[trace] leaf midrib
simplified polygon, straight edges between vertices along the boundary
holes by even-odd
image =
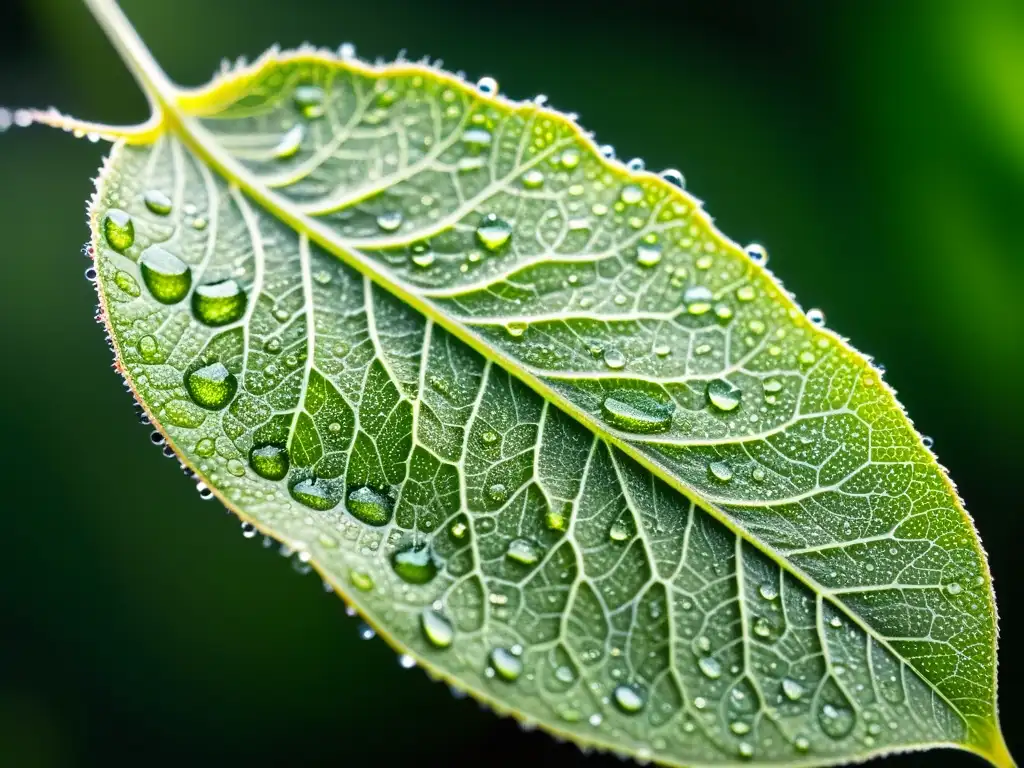
[[[121,11],[111,0],[86,0],[144,91],[168,130],[219,173],[229,184],[242,190],[271,215],[314,242],[473,349],[486,360],[499,365],[547,401],[553,403],[607,443],[616,447],[782,568],[822,599],[826,596],[854,624],[916,674],[963,722],[967,730],[980,740],[957,744],[993,762],[1002,741],[995,719],[982,722],[984,729],[974,726],[978,716],[966,716],[940,689],[855,612],[818,582],[696,492],[660,462],[609,431],[591,415],[574,405],[511,357],[497,349],[415,293],[414,288],[338,240],[325,226],[292,209],[288,200],[271,189],[264,188],[244,166],[222,152],[211,133],[181,109],[178,100],[186,92],[169,80]],[[376,67],[353,60],[344,63],[364,75],[379,76],[383,70],[394,74],[418,74],[445,81],[461,90],[466,84],[447,73],[413,63]],[[592,140],[562,114],[537,106],[537,111],[571,129],[576,140],[598,152]],[[294,57],[326,64],[338,64],[334,58],[311,52],[298,52]],[[686,197],[708,228],[724,239],[694,199]],[[824,329],[840,347],[850,351],[843,339],[828,329]],[[481,99],[509,107],[503,98],[479,95]],[[951,497],[958,498],[947,477],[940,473]],[[266,62],[266,57],[252,65],[253,72]],[[631,175],[645,178],[651,175],[640,172]],[[778,300],[793,303],[782,293]]]

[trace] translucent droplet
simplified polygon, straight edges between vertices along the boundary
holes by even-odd
[[[751,243],[744,250],[747,255],[755,264],[762,265],[766,264],[768,261],[768,255],[766,249],[758,243]]]
[[[665,169],[660,174],[661,177],[675,186],[681,188],[685,188],[685,180],[683,175],[678,169]]]
[[[518,679],[523,670],[523,664],[521,660],[509,650],[504,648],[499,647],[492,650],[489,656],[490,667],[498,677],[508,682],[513,682]]]
[[[149,211],[160,216],[165,216],[171,213],[173,204],[170,198],[160,190],[153,189],[144,192],[144,203]]]
[[[771,631],[771,627],[767,620],[762,617],[755,620],[753,627],[754,634],[762,638],[766,638],[770,636]]]
[[[960,594],[962,590],[962,586],[956,582],[950,582],[946,587],[946,592],[951,595],[955,595]]]
[[[411,669],[415,667],[416,663],[415,659],[410,655],[406,654],[401,654],[398,658],[398,662],[400,666],[404,669]]]
[[[782,688],[785,695],[790,701],[797,701],[805,694],[805,687],[797,681],[787,677],[782,680]]]
[[[413,264],[419,267],[424,268],[431,266],[434,263],[436,256],[433,251],[428,250],[412,254],[411,260]]]
[[[806,350],[800,353],[798,360],[802,363],[806,365],[811,365],[816,361],[816,357],[814,353],[810,350]]]
[[[254,445],[249,454],[249,465],[257,475],[266,479],[276,481],[284,478],[288,473],[290,462],[288,452],[284,446],[273,444]]]
[[[507,497],[507,489],[505,485],[501,483],[494,483],[488,487],[488,495],[492,501],[499,502],[504,501]]]
[[[325,481],[318,478],[312,478],[297,482],[289,489],[293,498],[306,506],[319,511],[324,511],[332,509],[339,503],[339,498],[334,489]]]
[[[856,718],[852,710],[845,706],[838,706],[831,703],[824,703],[818,713],[818,722],[824,732],[831,738],[839,740],[846,737],[853,728]]]
[[[825,316],[821,309],[812,309],[807,311],[806,315],[809,322],[816,326],[823,326],[825,323]]]
[[[552,509],[549,509],[546,514],[545,519],[546,526],[551,530],[558,531],[567,531],[569,515],[565,512]],[[566,504],[566,509],[571,512],[571,504]]]
[[[142,253],[138,263],[143,280],[151,294],[158,302],[169,305],[179,302],[187,295],[192,283],[192,269],[180,259],[159,246],[148,246]]]
[[[723,412],[730,412],[734,410],[741,404],[742,390],[727,379],[720,378],[709,381],[706,387],[706,394],[709,402],[717,409]]]
[[[738,747],[738,751],[740,756],[745,759],[751,758],[754,754],[754,748],[750,743],[746,742],[741,742]]]
[[[606,159],[613,160],[616,156],[616,151],[613,145],[609,144],[604,144],[599,147],[599,154]]]
[[[377,215],[376,222],[379,228],[386,232],[393,232],[399,229],[403,221],[403,214],[399,211],[391,211]]]
[[[643,434],[648,434],[667,431],[671,427],[675,406],[673,402],[665,402],[639,390],[620,390],[607,395],[602,403],[602,415],[609,424],[626,431]]]
[[[477,83],[477,89],[482,93],[486,95],[495,95],[498,91],[498,82],[492,77],[486,76],[479,79]]]
[[[390,522],[393,512],[393,505],[390,499],[367,486],[364,486],[353,490],[349,493],[346,504],[347,509],[355,518],[368,525],[375,526],[382,526]]]
[[[925,448],[931,449],[934,444],[934,439],[929,436],[922,436],[922,443]]]
[[[468,527],[465,522],[457,521],[451,525],[450,532],[453,538],[460,540],[464,538],[468,531]]]
[[[492,430],[485,430],[481,435],[481,440],[486,444],[491,445],[495,443],[499,440],[499,435]]]
[[[186,373],[184,380],[185,388],[194,402],[203,408],[210,410],[220,410],[228,405],[237,391],[237,378],[220,361],[200,366]]]
[[[624,187],[621,192],[620,198],[624,204],[631,205],[636,204],[643,200],[644,194],[642,188],[637,185],[631,184]]]
[[[630,714],[634,714],[640,712],[644,707],[646,703],[646,698],[642,691],[635,687],[627,685],[619,685],[614,689],[613,696],[616,706],[625,713]]]
[[[514,321],[507,324],[505,327],[506,332],[513,338],[521,338],[529,326],[526,322]]]
[[[376,637],[376,631],[368,625],[364,623],[358,627],[358,633],[361,640],[368,641]]]
[[[750,285],[744,285],[737,290],[736,294],[739,301],[744,302],[752,301],[756,295],[755,289]]]
[[[462,137],[462,141],[473,149],[480,150],[489,146],[492,141],[492,136],[490,132],[486,130],[478,128],[472,128],[465,131]]]
[[[360,571],[352,570],[349,574],[349,582],[357,589],[364,592],[368,592],[372,590],[374,586],[374,581],[370,575]]]
[[[617,349],[614,348],[604,351],[604,362],[607,367],[614,370],[618,370],[624,367],[627,361],[623,353]]]
[[[609,529],[609,537],[612,541],[619,542],[627,541],[632,535],[630,527],[624,519],[620,517],[612,523]]]
[[[115,285],[128,295],[132,297],[137,297],[141,294],[141,290],[138,284],[132,275],[123,270],[117,270],[114,277]]]
[[[769,582],[764,582],[759,587],[759,593],[763,599],[771,601],[777,598],[778,594],[778,589],[775,583]]]
[[[110,209],[104,215],[101,222],[101,229],[107,242],[113,250],[123,254],[134,242],[135,238],[134,225],[130,215],[119,209]]]
[[[305,135],[305,127],[301,124],[297,124],[285,132],[282,136],[278,143],[272,150],[272,155],[278,159],[286,159],[294,156],[300,148]]]
[[[727,463],[719,461],[709,463],[708,469],[713,478],[721,482],[727,482],[731,480],[733,476],[733,472]]]
[[[425,637],[434,646],[442,649],[451,646],[455,633],[454,627],[450,620],[441,612],[432,608],[426,608],[421,615],[421,627]]]
[[[750,726],[748,722],[737,720],[730,723],[730,730],[737,735],[744,735],[750,732]]]
[[[438,567],[428,545],[420,543],[414,543],[397,550],[392,556],[392,566],[396,574],[406,582],[412,584],[420,585],[428,583],[437,575]]]
[[[701,657],[698,662],[699,669],[704,675],[710,679],[718,679],[721,675],[721,664],[714,658],[709,656],[707,657]]]
[[[830,626],[834,628],[838,628],[842,626],[842,621],[838,615],[833,615],[829,621]]]
[[[477,239],[488,251],[496,251],[508,242],[512,233],[511,225],[492,213],[487,215],[475,231]]]
[[[708,287],[700,285],[690,286],[684,293],[683,300],[689,314],[696,316],[702,315],[708,312],[711,308],[713,300],[713,295]]]
[[[580,159],[580,155],[578,151],[574,149],[565,149],[560,156],[560,161],[563,167],[567,169],[574,169],[579,163]]]
[[[215,449],[215,443],[213,439],[207,437],[199,440],[195,449],[197,455],[201,457],[206,458],[213,456]]]
[[[324,115],[324,108],[325,94],[322,88],[312,85],[302,85],[295,88],[293,95],[293,102],[300,113],[307,119],[315,119]]]
[[[794,746],[798,751],[805,752],[809,750],[810,744],[809,739],[803,736],[798,736],[794,741]]]
[[[533,565],[538,562],[540,555],[540,551],[537,545],[528,539],[518,538],[510,542],[505,555],[510,559],[525,565]]]
[[[754,481],[759,482],[763,482],[766,477],[766,473],[764,469],[757,467],[752,471],[751,476]]]
[[[555,678],[562,683],[570,684],[576,679],[576,675],[572,668],[561,664],[555,671]]]
[[[523,184],[527,189],[536,189],[541,187],[544,182],[544,174],[539,170],[535,169],[531,169],[524,174],[522,178]]]
[[[662,256],[662,252],[660,247],[653,245],[642,245],[637,248],[637,263],[642,266],[649,267],[657,265],[660,261]]]
[[[238,283],[231,278],[197,286],[193,292],[191,302],[194,315],[203,324],[214,327],[225,325],[239,320],[244,314],[247,304],[247,296]]]

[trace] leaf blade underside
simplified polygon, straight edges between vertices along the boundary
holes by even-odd
[[[809,322],[765,269],[714,229],[696,200],[661,179],[605,160],[571,122],[550,110],[493,97],[424,66],[377,67],[301,51],[271,56],[204,89],[164,98],[168,132],[150,145],[117,145],[103,172],[91,215],[101,298],[125,377],[180,455],[240,517],[309,554],[317,568],[393,643],[428,668],[497,707],[584,743],[673,763],[716,764],[745,759],[782,763],[840,763],[890,751],[945,743],[996,755],[994,609],[984,556],[955,492],[873,368],[833,334]],[[152,247],[162,248],[191,270],[186,291],[157,297]],[[135,240],[119,250],[105,234],[111,208],[131,216]],[[228,313],[201,321],[205,293]],[[283,448],[289,465],[278,480],[266,471]],[[168,197],[169,213],[146,204],[154,190]],[[223,303],[232,280],[245,307]]]

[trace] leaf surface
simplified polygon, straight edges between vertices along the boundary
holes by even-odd
[[[171,87],[108,3],[92,0],[159,110],[158,121],[114,145],[90,210],[100,295],[120,366],[138,398],[179,455],[240,519],[297,550],[395,646],[429,670],[496,708],[579,742],[672,764],[845,762],[895,750],[957,745],[1008,765],[995,713],[995,615],[989,575],[976,534],[948,479],[870,362],[800,309],[765,268],[762,250],[740,248],[715,229],[697,200],[665,178],[608,160],[569,118],[534,103],[516,103],[422,64],[379,65],[312,51],[273,53],[194,92]]]

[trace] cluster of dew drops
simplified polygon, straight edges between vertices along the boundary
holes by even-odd
[[[155,300],[166,305],[178,303],[191,293],[193,314],[203,324],[217,326],[239,321],[248,305],[245,291],[231,278],[193,288],[191,268],[177,257],[155,244],[143,250],[137,262],[144,282]],[[612,393],[604,399],[603,415],[615,427],[638,433],[658,432],[670,427],[674,408],[640,393]],[[215,411],[227,406],[238,387],[234,376],[219,362],[189,370],[184,382],[189,394],[198,405]],[[426,545],[414,543],[396,551],[391,558],[394,571],[407,583],[421,585],[430,582],[438,572],[438,564]],[[370,525],[383,525],[391,521],[393,499],[370,488],[360,488],[351,492],[346,507],[356,518]],[[523,646],[515,644],[491,649],[484,676],[512,684],[524,673]],[[436,649],[449,648],[455,640],[456,629],[438,601],[421,611],[420,625],[424,638]],[[261,477],[279,481],[288,473],[288,453],[281,445],[254,446],[249,463]],[[110,247],[123,254],[134,242],[134,227],[130,215],[112,208],[101,219],[101,231]],[[638,684],[618,684],[609,700],[621,714],[634,715],[647,706],[647,692]],[[739,406],[743,392],[729,381],[718,378],[708,383],[707,400],[719,411],[730,412]],[[476,233],[479,241],[491,251],[504,246],[513,232],[506,222],[486,216]],[[505,556],[521,565],[532,566],[540,560],[543,551],[529,539],[515,539],[510,542]],[[311,119],[322,114],[323,91],[313,86],[300,86],[294,99],[301,112]],[[326,508],[323,493],[314,480],[294,489],[292,495],[312,508]],[[311,572],[309,551],[282,544],[279,550],[301,574]],[[166,217],[171,211],[171,200],[157,189],[144,194],[144,202],[149,212]],[[722,676],[721,666],[712,654],[700,655],[697,668],[710,680]],[[803,683],[786,677],[782,682],[782,695],[795,702],[806,694]],[[277,154],[283,158],[295,153],[302,138],[301,130],[285,136]],[[353,570],[348,577],[354,589],[366,592],[375,588],[371,575]],[[32,120],[23,114],[0,110],[0,132],[13,124],[26,125]],[[182,461],[182,469],[195,483],[201,499],[213,499],[214,492]],[[612,525],[608,535],[613,542],[627,542],[633,534],[620,520]],[[475,87],[486,96],[497,96],[499,84],[491,77],[479,79]],[[567,516],[552,510],[546,517],[549,529],[566,531]],[[754,264],[767,264],[767,251],[753,243],[744,250]],[[170,459],[177,455],[159,431],[153,431],[149,438]],[[682,188],[685,180],[679,170],[667,169],[658,174],[667,181]],[[708,470],[723,483],[732,477],[726,464],[712,463]],[[133,278],[119,273],[114,278],[121,289],[139,295]],[[812,325],[820,328],[826,321],[820,309],[810,309],[805,316]],[[701,297],[695,294],[684,298],[693,313],[706,311]],[[469,529],[464,522],[455,522],[449,530],[453,538],[463,538]],[[260,531],[250,522],[243,522],[240,527],[246,539],[256,538]],[[560,667],[555,674],[563,682],[571,682],[576,674],[569,667]],[[753,745],[743,740],[737,747],[741,758],[754,757]],[[644,170],[644,162],[637,157],[624,164],[633,173]],[[742,737],[750,728],[738,720],[729,726],[733,733]],[[367,624],[360,624],[358,632],[363,639],[372,639],[376,632]],[[761,596],[770,601],[778,596],[772,585],[762,585]],[[616,159],[611,145],[600,145],[599,152],[607,161]],[[398,661],[404,669],[417,664],[411,655],[401,654]],[[799,736],[793,743],[798,751],[808,751],[809,739]],[[624,366],[624,362],[610,354],[605,360],[611,369]],[[140,423],[151,424],[144,407],[136,401]],[[600,727],[604,718],[598,712],[586,719],[591,726]],[[97,281],[97,268],[91,265],[84,274],[89,281]],[[506,489],[496,485],[489,490],[493,498],[501,497]],[[354,49],[346,44],[340,52],[345,59],[354,56]],[[397,224],[389,219],[377,222],[384,229],[395,229]],[[699,698],[692,703],[697,710],[705,709],[707,702]],[[654,255],[641,251],[639,258],[656,263]],[[526,328],[508,328],[510,335],[521,335]],[[275,540],[263,535],[263,546],[272,547]],[[96,259],[92,246],[85,247],[86,257]],[[484,433],[482,440],[497,440],[496,433]],[[197,216],[193,225],[201,229],[206,221]],[[841,716],[833,707],[822,716]],[[534,102],[544,106],[547,98],[541,95]],[[98,307],[95,319],[103,324],[102,312]],[[333,591],[332,584],[324,580],[324,591]],[[346,612],[353,617],[357,611],[348,604]],[[113,367],[124,375],[116,359]],[[125,389],[135,395],[126,379]],[[109,330],[106,340],[112,346]]]

